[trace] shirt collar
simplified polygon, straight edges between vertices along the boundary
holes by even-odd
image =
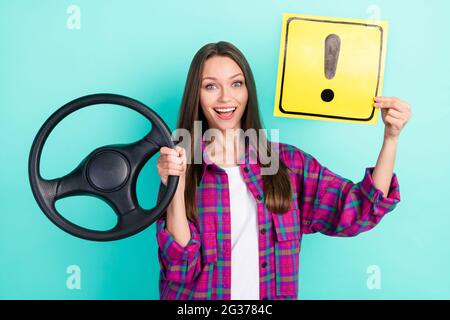
[[[251,172],[254,174],[260,174],[260,166],[259,162],[257,158],[257,152],[255,146],[251,143],[246,143],[247,145],[245,148],[244,153],[238,162],[238,164],[244,172],[242,173],[248,174]],[[214,163],[209,157],[207,153],[206,147],[207,141],[201,139],[202,166],[201,180],[205,173],[208,168],[212,171],[221,174],[225,174],[225,170],[224,170]],[[249,170],[246,171],[245,167]]]

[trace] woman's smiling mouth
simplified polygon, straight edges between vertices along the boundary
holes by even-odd
[[[224,120],[228,120],[232,118],[235,110],[238,108],[236,107],[216,107],[218,108],[213,108],[216,113],[220,119]]]

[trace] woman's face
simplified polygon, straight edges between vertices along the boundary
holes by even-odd
[[[200,101],[201,107],[208,122],[209,128],[215,128],[221,130],[224,134],[226,129],[237,129],[241,128],[240,120],[247,104],[248,97],[248,93],[243,72],[235,61],[229,57],[219,56],[213,56],[205,61],[201,78]]]

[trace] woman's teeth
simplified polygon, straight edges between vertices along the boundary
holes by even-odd
[[[230,107],[228,108],[214,108],[214,109],[218,115],[219,118],[223,120],[229,120],[233,117],[234,111],[238,108],[236,107]]]
[[[219,113],[226,113],[235,111],[236,107],[232,107],[230,108],[214,108],[215,111]]]

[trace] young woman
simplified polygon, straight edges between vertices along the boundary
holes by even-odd
[[[300,243],[303,234],[319,232],[332,236],[353,236],[373,228],[385,214],[393,210],[400,200],[399,185],[393,170],[399,133],[411,116],[411,106],[396,98],[376,97],[374,106],[380,108],[385,126],[383,145],[376,166],[367,168],[363,180],[356,184],[330,171],[309,154],[292,145],[264,141],[254,79],[248,63],[242,53],[229,42],[205,44],[194,56],[188,74],[177,125],[191,133],[190,147],[161,148],[157,166],[161,180],[160,197],[169,175],[180,176],[177,191],[166,211],[157,222],[158,254],[161,268],[159,285],[161,299],[297,299]],[[195,137],[194,125],[200,121],[202,131],[213,129],[225,135],[229,131],[238,132],[230,139]],[[262,153],[260,144],[242,142],[242,133],[250,129],[256,131],[258,139],[263,138],[265,149]],[[275,159],[278,165],[274,174],[261,174]],[[270,156],[271,161],[263,163],[261,153]],[[201,150],[201,161],[195,161],[195,152]]]

